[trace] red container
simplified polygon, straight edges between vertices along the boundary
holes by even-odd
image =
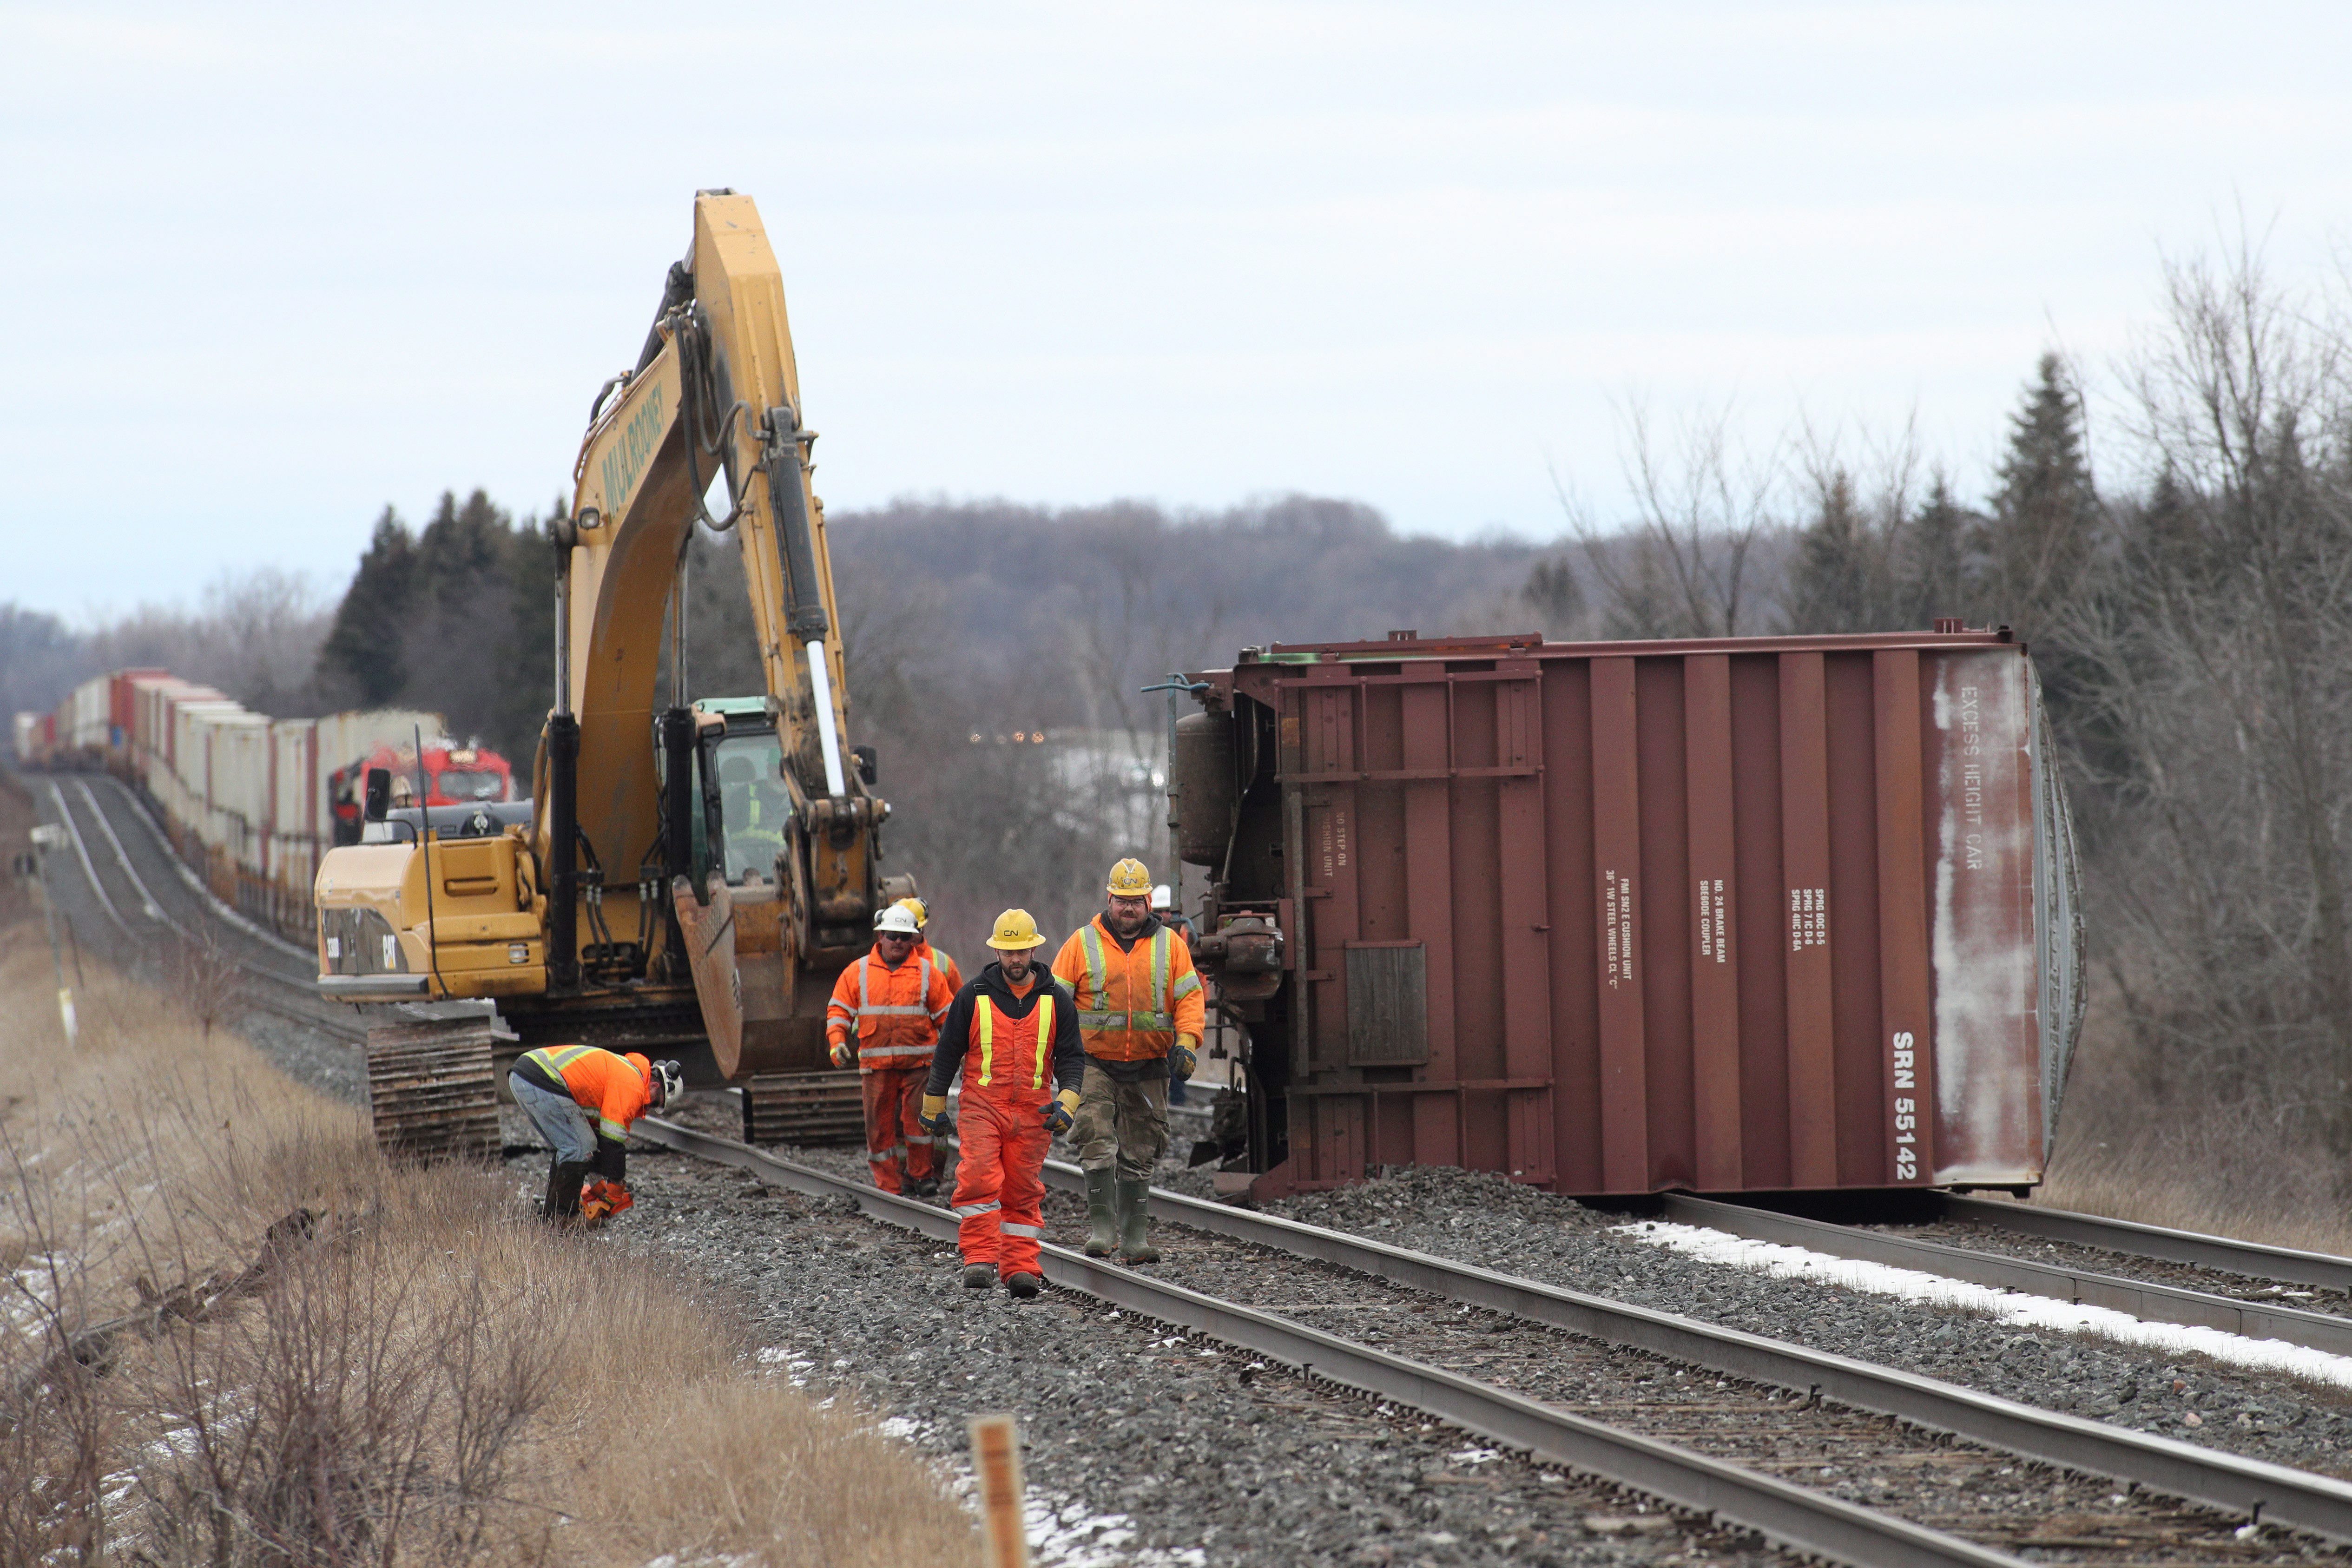
[[[2002,633],[1547,645],[1533,637],[1271,647],[1205,678],[1204,710],[1181,726],[1176,771],[1185,859],[1213,867],[1203,963],[1252,1037],[1252,1166],[1262,1194],[1338,1185],[1385,1163],[1459,1165],[1582,1194],[1945,1185],[2025,1188],[2041,1180],[2078,1016],[2080,954],[2071,834],[2026,650]],[[1283,932],[1279,976],[1225,962],[1221,927],[1244,953],[1252,918]]]

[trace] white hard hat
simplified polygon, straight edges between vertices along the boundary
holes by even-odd
[[[912,936],[919,934],[919,929],[912,912],[901,903],[888,906],[877,915],[873,929],[878,933],[894,933]]]
[[[1170,884],[1157,884],[1152,890],[1150,906],[1155,910],[1169,910],[1172,905],[1171,890]]]

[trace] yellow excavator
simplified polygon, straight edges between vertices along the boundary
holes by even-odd
[[[840,624],[780,271],[753,201],[725,189],[698,192],[689,254],[669,268],[660,306],[635,367],[606,383],[593,403],[569,513],[549,525],[555,557],[555,686],[528,804],[394,808],[388,770],[369,774],[363,842],[329,852],[315,879],[320,994],[390,1007],[369,1030],[369,1079],[377,1135],[385,1147],[424,1153],[495,1151],[497,1083],[507,1058],[538,1044],[579,1042],[681,1058],[691,1081],[743,1083],[746,1132],[756,1141],[855,1139],[858,1126],[856,1075],[829,1069],[822,1020],[834,978],[866,948],[876,910],[914,890],[912,879],[882,876],[874,752],[849,743]],[[684,565],[697,525],[737,536],[766,689],[758,696],[688,700]],[[670,700],[656,706],[667,642]]]

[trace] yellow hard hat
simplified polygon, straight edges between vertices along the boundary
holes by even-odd
[[[1148,898],[1152,891],[1152,882],[1148,869],[1138,858],[1121,858],[1110,870],[1107,890],[1113,896]]]
[[[1044,941],[1031,914],[1026,910],[1015,908],[1004,910],[997,917],[992,932],[985,945],[1000,951],[1024,951],[1041,946]]]
[[[919,928],[928,925],[929,917],[927,906],[919,897],[908,896],[896,901],[896,906],[908,910],[913,916]]]

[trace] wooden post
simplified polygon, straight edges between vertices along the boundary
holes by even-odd
[[[974,1416],[968,1423],[975,1472],[980,1483],[985,1561],[989,1568],[1030,1568],[1024,1521],[1024,1495],[1016,1419],[1008,1414]]]

